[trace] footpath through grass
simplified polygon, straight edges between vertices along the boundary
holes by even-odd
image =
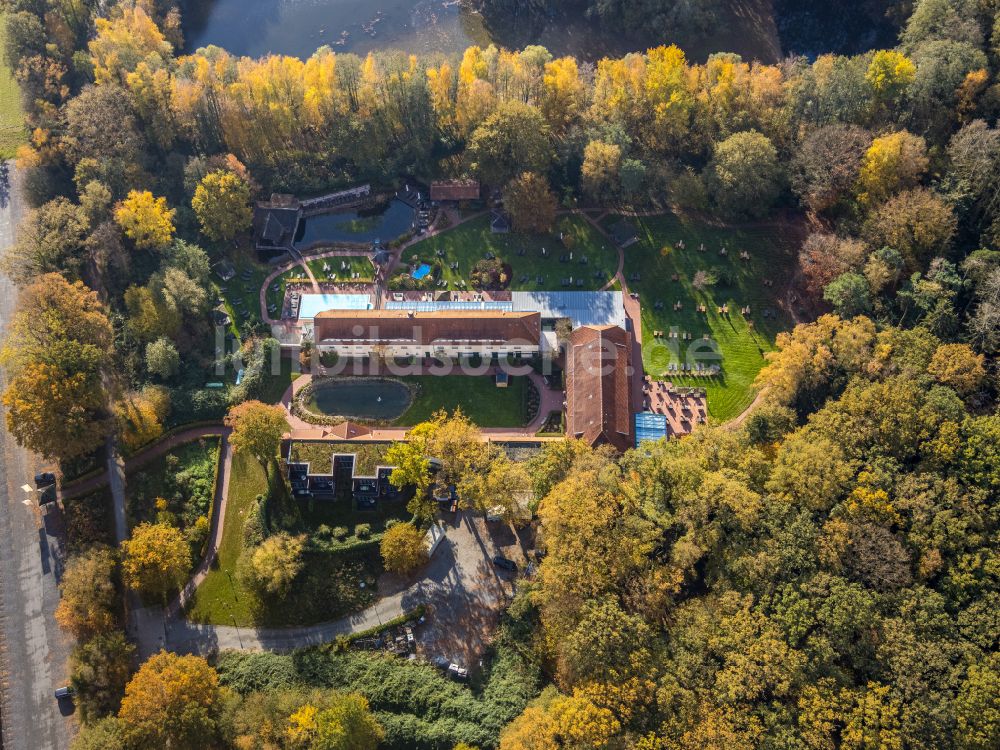
[[[400,426],[412,426],[427,420],[440,408],[453,413],[458,407],[475,424],[481,427],[522,427],[526,422],[528,378],[523,376],[511,377],[507,388],[496,388],[494,376],[451,375],[447,376],[420,375],[401,378],[406,382],[417,386],[417,393],[411,406],[395,423]]]
[[[763,354],[773,349],[776,333],[791,328],[791,322],[776,302],[775,291],[784,287],[791,257],[792,240],[773,227],[740,229],[716,226],[672,214],[633,221],[639,230],[640,241],[625,250],[624,273],[631,291],[639,293],[642,309],[643,360],[646,373],[681,386],[698,386],[706,388],[710,416],[724,421],[735,417],[750,404],[754,396],[753,381],[765,362]],[[690,361],[721,365],[721,374],[714,376],[683,376],[668,367]],[[701,358],[695,354],[715,349],[722,359]],[[697,273],[706,273],[709,282],[697,288]],[[742,251],[750,253],[750,260],[739,258]],[[698,312],[698,305],[705,305],[706,312]],[[679,338],[670,338],[670,331],[676,331]],[[718,310],[728,304],[728,314]],[[683,338],[685,333],[692,334],[690,341]],[[749,315],[740,313],[748,305]],[[702,340],[707,333],[712,343]],[[654,330],[664,333],[654,338]],[[728,254],[719,254],[724,246]]]
[[[259,606],[259,601],[252,591],[243,589],[238,580],[236,566],[243,547],[243,529],[246,518],[257,501],[257,495],[266,492],[267,484],[263,470],[257,461],[236,453],[233,458],[223,533],[216,564],[196,591],[187,616],[194,621],[221,624],[232,624],[233,617],[239,625],[247,626],[253,623],[253,613]]]
[[[14,157],[19,146],[27,141],[27,131],[21,106],[21,96],[19,87],[12,72],[1,58],[0,60],[0,159],[6,160]],[[0,52],[6,51],[7,36],[6,14],[0,12]]]
[[[463,289],[456,282],[469,279],[474,265],[489,253],[511,267],[512,276],[509,288],[515,290],[555,290],[566,289],[595,290],[604,286],[612,277],[617,267],[618,255],[613,243],[604,237],[583,218],[578,216],[566,216],[558,218],[555,232],[549,235],[493,234],[490,228],[490,216],[481,216],[403,250],[402,263],[410,263],[414,255],[420,262],[439,263],[448,289]],[[565,247],[559,236],[560,231],[573,236],[572,248]],[[570,278],[574,279],[571,285],[562,282]],[[457,270],[451,267],[456,262]]]

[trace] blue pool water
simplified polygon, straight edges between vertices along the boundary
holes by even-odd
[[[428,275],[431,271],[431,267],[427,264],[421,264],[412,274],[412,278],[416,280],[422,279]]]

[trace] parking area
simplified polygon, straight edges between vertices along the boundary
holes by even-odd
[[[460,511],[446,522],[446,537],[434,554],[430,563],[412,579],[386,573],[380,581],[380,590],[384,596],[417,585],[421,590],[421,598],[426,607],[426,622],[416,630],[416,652],[418,656],[432,662],[444,660],[474,670],[488,644],[501,612],[513,595],[517,574],[504,570],[493,563],[493,557],[499,555],[514,560],[523,571],[526,564],[520,541],[509,528],[497,523],[489,523],[480,515]]]

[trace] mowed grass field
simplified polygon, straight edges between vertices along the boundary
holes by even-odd
[[[21,107],[20,90],[12,72],[7,66],[4,60],[0,58],[0,159],[9,159],[14,157],[19,146],[27,141],[27,132]],[[0,51],[6,51],[6,15],[0,12]]]
[[[350,282],[371,282],[374,278],[374,267],[367,256],[335,256],[331,257],[307,259],[308,266],[319,282],[329,281]]]
[[[617,268],[617,251],[612,242],[605,238],[584,219],[577,216],[557,218],[555,233],[547,235],[495,234],[491,232],[489,216],[481,216],[403,250],[402,263],[410,263],[414,255],[424,262],[442,264],[442,277],[451,290],[462,288],[456,282],[469,279],[474,264],[491,254],[512,268],[512,278],[509,288],[515,290],[554,290],[567,289],[594,290],[602,288],[613,276]],[[572,248],[565,247],[559,236],[560,228],[571,230],[575,240]],[[457,269],[451,269],[452,263],[458,263]],[[572,285],[562,282],[572,278]]]
[[[754,399],[754,379],[765,363],[764,354],[773,349],[776,333],[791,328],[791,321],[775,300],[778,289],[785,289],[795,246],[795,239],[775,228],[726,228],[671,214],[632,221],[639,230],[640,241],[625,250],[624,272],[630,291],[640,294],[644,366],[646,373],[681,386],[700,386],[706,388],[710,416],[726,421],[741,413]],[[669,371],[669,366],[686,362],[721,365],[721,372],[714,376],[685,376]],[[718,280],[702,289],[695,288],[695,274],[704,270]],[[750,260],[740,259],[741,250],[750,253]],[[748,315],[740,314],[745,305],[751,307]],[[707,312],[698,312],[697,305],[705,305]],[[718,312],[726,304],[729,308],[728,314]],[[677,332],[678,338],[670,338],[671,329]],[[683,340],[684,333],[691,334],[692,340]],[[724,256],[719,253],[724,246],[728,253]],[[664,333],[654,338],[654,330]],[[711,341],[702,340],[706,333]]]
[[[417,393],[412,404],[395,423],[400,426],[413,426],[427,420],[437,411],[443,409],[451,414],[459,408],[473,423],[481,427],[520,427],[526,423],[528,378],[521,376],[511,377],[507,388],[496,388],[494,376],[451,375],[447,376],[421,375],[405,377],[401,379],[417,386]]]

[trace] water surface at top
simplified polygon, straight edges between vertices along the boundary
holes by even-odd
[[[488,44],[490,40],[478,15],[462,8],[458,0],[211,0],[185,11],[185,30],[188,49],[193,50],[210,44],[222,47],[236,55],[258,57],[270,54],[281,54],[307,58],[319,47],[327,44],[336,51],[363,54],[375,49],[401,49],[415,53],[457,53],[472,44]]]

